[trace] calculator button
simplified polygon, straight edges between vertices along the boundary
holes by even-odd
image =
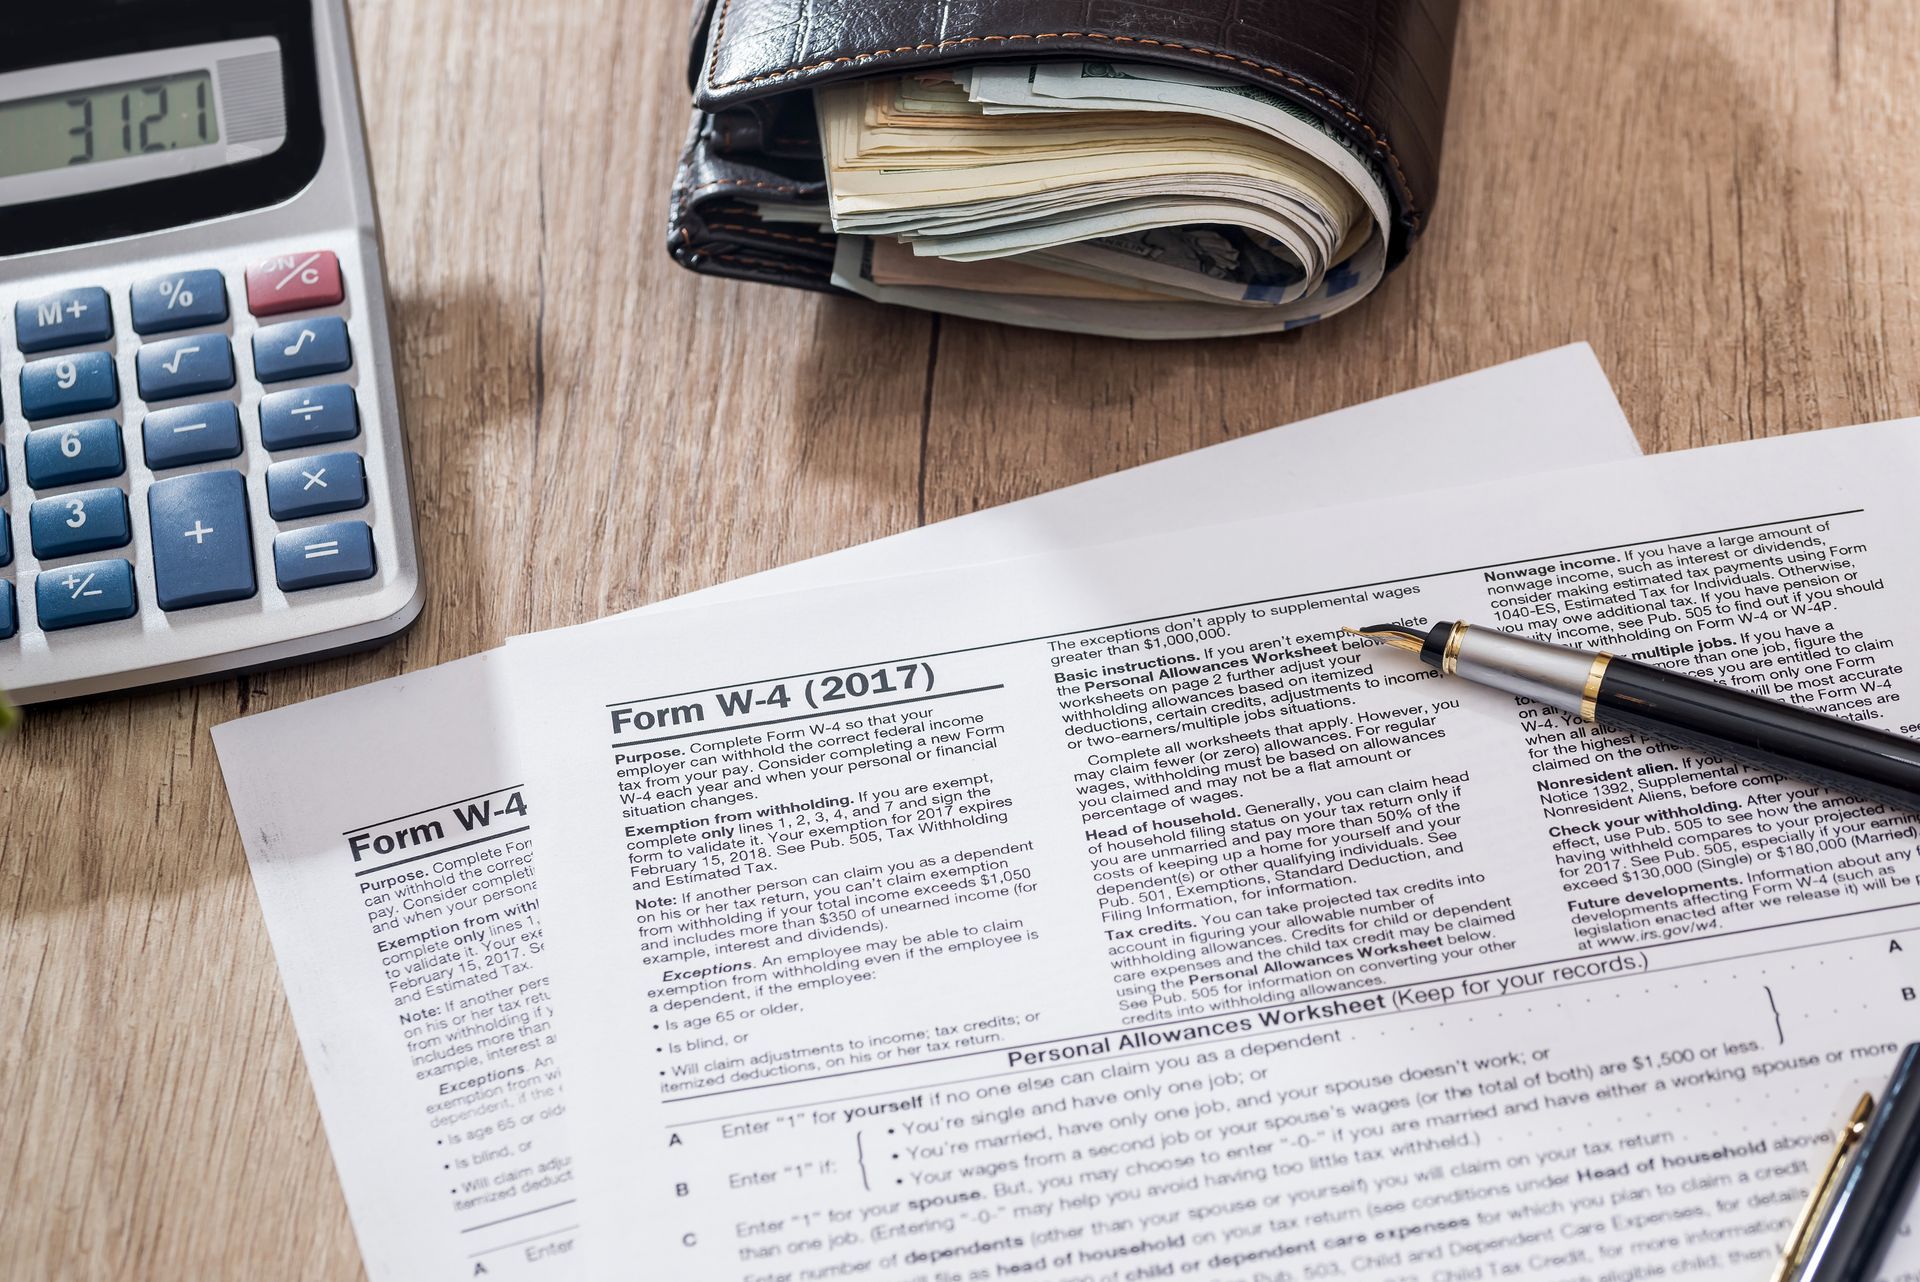
[[[43,630],[54,631],[131,617],[137,612],[137,598],[131,564],[121,558],[82,563],[37,574],[35,592],[39,624]]]
[[[205,334],[151,343],[139,348],[136,359],[137,381],[141,397],[150,402],[231,389],[235,382],[235,368],[229,339],[223,334]]]
[[[21,413],[28,419],[43,419],[112,408],[119,400],[117,377],[111,354],[103,352],[85,352],[34,361],[24,365],[20,374]]]
[[[342,301],[344,294],[339,265],[333,252],[324,250],[303,252],[275,257],[250,266],[245,274],[249,309],[256,316],[267,316],[289,311],[330,306]]]
[[[317,317],[261,328],[253,336],[254,367],[257,377],[264,383],[338,372],[347,369],[352,362],[346,324],[340,317]]]
[[[12,540],[10,522],[8,515],[4,510],[0,510],[0,569],[12,563],[13,557]]]
[[[28,522],[35,556],[44,560],[125,546],[131,541],[127,494],[114,487],[74,492],[33,502]]]
[[[238,471],[220,470],[156,481],[147,492],[156,598],[161,608],[169,611],[252,597],[257,592],[244,476]]]
[[[16,343],[23,354],[105,340],[112,336],[113,325],[106,291],[97,287],[83,287],[15,303]]]
[[[220,324],[229,317],[224,279],[219,271],[202,269],[180,272],[139,282],[130,290],[130,309],[133,331],[143,336],[200,326]]]
[[[359,434],[360,428],[353,387],[342,384],[330,384],[264,395],[258,404],[262,445],[271,452],[352,439]]]
[[[368,501],[363,460],[358,454],[342,452],[316,456],[274,464],[267,471],[267,491],[269,510],[274,520],[283,521],[361,508]]]
[[[119,423],[111,419],[92,419],[32,430],[23,442],[28,485],[39,488],[48,488],[119,476],[126,468]]]
[[[10,581],[0,580],[0,640],[9,639],[16,634],[18,626],[17,608],[14,587]]]
[[[145,460],[150,469],[159,470],[236,457],[241,454],[243,447],[238,407],[223,401],[171,407],[147,413],[142,425]]]
[[[342,521],[277,535],[274,546],[276,579],[281,589],[290,592],[371,578],[377,570],[370,528],[364,521]]]

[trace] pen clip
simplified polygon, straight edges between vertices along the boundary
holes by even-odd
[[[1847,1123],[1841,1128],[1835,1148],[1794,1224],[1770,1282],[1792,1282],[1804,1265],[1807,1252],[1825,1221],[1826,1213],[1852,1150],[1860,1141],[1875,1107],[1874,1097],[1869,1093],[1862,1095]]]

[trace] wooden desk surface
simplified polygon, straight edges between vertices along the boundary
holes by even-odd
[[[215,723],[475,652],[517,631],[563,625],[1583,338],[1594,346],[1646,448],[1672,448],[1920,413],[1920,116],[1911,111],[1920,10],[1899,0],[1754,4],[1743,0],[1465,0],[1438,214],[1410,261],[1368,302],[1332,322],[1286,336],[1157,346],[1034,333],[690,276],[664,254],[665,191],[685,127],[683,5],[672,0],[358,0],[358,57],[384,230],[430,604],[410,636],[374,655],[38,715],[0,751],[0,1269],[5,1278],[357,1279],[361,1265],[207,733]]]

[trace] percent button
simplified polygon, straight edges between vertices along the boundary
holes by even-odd
[[[224,323],[228,317],[228,303],[223,276],[217,270],[201,269],[173,273],[139,282],[130,290],[130,309],[134,331],[143,336]]]

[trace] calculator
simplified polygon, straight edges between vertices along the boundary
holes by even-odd
[[[423,604],[404,444],[397,404],[379,237],[344,10],[339,0],[64,0],[10,11],[0,60],[0,683],[17,703],[37,703],[239,672],[378,644],[408,627]]]

